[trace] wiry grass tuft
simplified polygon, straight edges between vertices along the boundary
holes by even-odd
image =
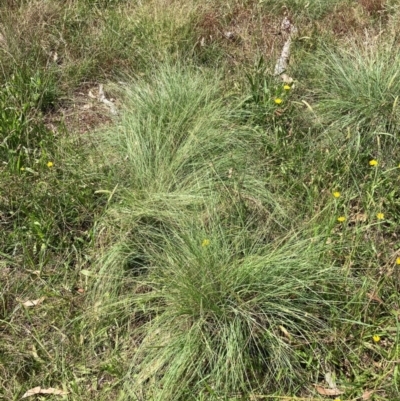
[[[366,37],[363,44],[352,43],[348,48],[335,50],[327,49],[318,56],[318,60],[315,60],[316,65],[321,65],[321,74],[314,89],[319,95],[318,110],[326,123],[343,133],[349,132],[360,140],[364,145],[370,143],[380,135],[393,136],[397,131],[400,121],[400,113],[399,100],[400,86],[398,78],[399,72],[397,67],[400,61],[397,46],[393,43],[382,44],[380,40]]]

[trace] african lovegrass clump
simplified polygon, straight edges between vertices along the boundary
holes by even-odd
[[[160,224],[167,221],[179,223],[180,213],[199,213],[205,207],[224,204],[228,208],[231,197],[247,199],[261,209],[268,205],[277,220],[286,216],[279,204],[279,194],[272,195],[265,187],[261,167],[254,163],[261,148],[258,138],[252,130],[237,123],[232,112],[227,106],[227,96],[221,97],[218,78],[192,69],[166,66],[154,72],[147,82],[138,80],[122,91],[124,98],[124,107],[119,125],[104,130],[104,138],[108,145],[106,150],[113,165],[118,167],[123,196],[120,206],[110,211],[121,220],[130,223],[152,219]]]
[[[131,394],[143,394],[146,399],[163,400],[182,400],[208,393],[220,396],[239,394],[245,395],[252,391],[274,391],[278,389],[293,389],[305,380],[304,367],[307,358],[313,358],[314,352],[324,356],[323,340],[333,333],[329,320],[331,316],[340,315],[339,307],[344,305],[351,282],[341,270],[323,258],[323,244],[320,240],[306,241],[294,238],[285,243],[265,244],[262,240],[254,242],[246,227],[227,226],[214,215],[205,225],[200,222],[194,225],[181,220],[180,227],[164,236],[162,248],[148,243],[146,251],[147,265],[145,271],[133,278],[127,277],[131,290],[116,297],[108,291],[107,298],[100,296],[100,302],[111,312],[124,306],[125,316],[132,318],[131,337],[137,347],[126,380],[126,391]],[[103,274],[108,277],[114,273],[103,269]]]
[[[287,213],[279,203],[279,194],[273,195],[265,186],[261,169],[257,165],[258,139],[254,132],[245,127],[238,126],[228,107],[225,98],[221,98],[217,78],[190,68],[171,67],[167,65],[154,71],[149,81],[137,81],[121,91],[124,101],[124,107],[119,124],[105,129],[101,137],[104,141],[101,146],[107,156],[119,186],[114,196],[118,200],[109,209],[103,223],[114,239],[100,261],[100,273],[108,278],[101,283],[102,292],[118,293],[120,277],[125,268],[132,271],[146,270],[148,247],[162,248],[169,232],[179,229],[181,222],[191,216],[208,219],[209,210],[217,209],[222,218],[236,223],[251,220],[256,228],[259,218],[264,230],[272,224],[278,225],[285,221],[289,224]]]

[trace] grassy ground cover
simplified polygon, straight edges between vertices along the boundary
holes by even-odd
[[[174,0],[170,1],[70,0],[1,1],[0,8],[0,399],[134,400],[399,400],[400,337],[399,142],[398,26],[400,9],[396,1],[349,0],[219,1]],[[274,66],[287,37],[279,26],[286,15],[296,26],[289,67],[290,84],[273,75]],[[104,99],[111,99],[118,114],[114,111]]]

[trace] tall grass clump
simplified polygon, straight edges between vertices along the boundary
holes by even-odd
[[[245,226],[226,224],[214,215],[206,224],[197,221],[194,225],[183,221],[179,228],[164,235],[162,247],[146,246],[148,268],[139,275],[121,281],[129,284],[129,290],[118,296],[109,292],[104,296],[100,285],[96,298],[100,304],[108,302],[110,312],[116,320],[115,307],[125,306],[124,313],[116,319],[131,319],[129,334],[135,348],[130,370],[125,380],[127,393],[153,400],[177,400],[196,399],[201,394],[207,398],[246,395],[253,391],[269,392],[284,389],[288,392],[309,381],[314,373],[308,372],[306,366],[317,354],[323,359],[325,354],[324,341],[328,338],[334,338],[334,330],[330,324],[330,318],[344,315],[339,310],[346,300],[351,284],[342,271],[324,258],[323,242],[319,240],[307,241],[298,238],[266,244],[262,240],[256,241],[249,236],[249,231]],[[111,276],[103,269],[103,275]]]
[[[317,108],[323,119],[324,123],[329,124],[335,130],[349,135],[364,145],[373,143],[377,137],[383,136],[382,142],[391,142],[399,127],[400,119],[399,97],[400,89],[398,66],[400,62],[399,50],[394,43],[382,43],[378,40],[366,37],[366,41],[362,44],[354,42],[347,47],[338,49],[326,48],[315,60],[315,64],[321,67],[313,88],[318,93],[318,104]]]

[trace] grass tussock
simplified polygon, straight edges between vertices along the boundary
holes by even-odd
[[[360,132],[361,137],[372,137],[376,134],[384,133],[391,136],[396,132],[399,122],[399,117],[397,77],[398,54],[395,43],[382,44],[378,38],[365,37],[364,43],[360,45],[353,43],[345,50],[326,50],[318,63],[321,65],[321,74],[324,78],[321,85],[316,89],[319,96],[319,109],[326,122],[331,123],[340,130],[344,132],[348,130]]]
[[[161,221],[164,214],[168,221],[171,209],[177,217],[171,219],[178,222],[180,218],[178,212],[197,213],[206,207],[224,203],[225,208],[232,197],[254,199],[260,206],[274,211],[277,220],[285,218],[285,214],[279,204],[279,194],[273,195],[265,189],[262,177],[263,165],[250,163],[255,151],[262,152],[262,143],[258,143],[258,136],[247,127],[239,125],[235,113],[225,106],[230,94],[222,96],[218,78],[191,69],[165,67],[154,72],[147,82],[138,82],[124,90],[124,112],[118,127],[105,129],[104,136],[108,144],[109,157],[114,165],[118,163],[125,188],[121,211],[125,217],[129,215],[131,220],[147,218]]]

